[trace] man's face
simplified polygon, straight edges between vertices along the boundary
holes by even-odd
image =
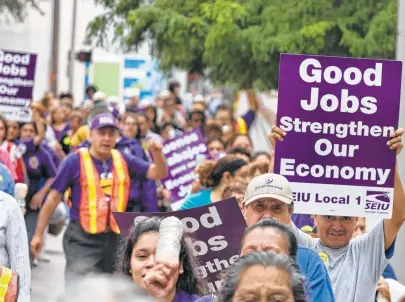
[[[264,228],[259,227],[249,232],[245,237],[242,243],[241,256],[245,255],[252,252],[273,252],[277,254],[289,255],[289,245],[287,236],[282,233],[276,229],[268,227]]]
[[[355,230],[353,234],[353,238],[360,236],[366,233],[366,219],[363,217],[359,217],[357,220],[357,222]]]
[[[264,198],[255,201],[243,207],[243,214],[246,221],[248,227],[259,222],[260,220],[265,219],[272,218],[277,220],[282,223],[287,224],[291,223],[291,213],[289,212],[289,208],[287,204],[283,202],[273,198]]]
[[[92,146],[95,149],[97,153],[103,156],[109,155],[115,144],[118,137],[118,131],[116,128],[108,127],[103,127],[103,128],[92,130],[90,133],[90,137]]]
[[[344,247],[348,245],[354,233],[356,227],[357,221],[357,217],[335,216],[326,216],[314,215],[315,221],[317,227],[320,240],[323,245],[330,248],[335,248],[335,249]]]

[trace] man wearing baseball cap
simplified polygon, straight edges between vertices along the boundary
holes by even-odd
[[[318,231],[319,239],[315,239],[299,230],[296,226],[291,223],[299,244],[314,250],[321,256],[327,268],[337,302],[354,301],[352,302],[374,301],[376,288],[380,277],[394,253],[396,237],[405,220],[405,195],[398,169],[398,164],[396,163],[395,171],[392,215],[391,219],[383,219],[367,234],[358,237],[352,240],[352,236],[355,230],[358,217],[322,215],[313,215]],[[391,134],[391,138],[387,143],[387,147],[398,155],[403,148],[402,136],[405,129],[398,129]],[[273,125],[270,140],[274,149],[276,140],[283,141],[287,133]]]
[[[286,225],[291,225],[291,217],[294,207],[291,188],[287,179],[283,176],[275,174],[268,173],[253,178],[248,185],[242,205],[242,211],[248,227],[253,225],[264,219],[273,218]],[[301,272],[305,278],[305,282],[308,295],[313,302],[334,301],[334,296],[326,268],[318,254],[312,250],[298,245],[296,261]],[[273,243],[270,238],[262,237],[261,241],[256,243],[257,246],[251,248],[257,248],[266,251],[265,247],[269,247],[269,252]]]
[[[70,187],[71,193],[71,220],[65,232],[63,241],[66,258],[66,273],[68,281],[74,276],[92,272],[112,273],[114,260],[119,240],[119,229],[111,212],[125,212],[128,202],[131,179],[142,177],[158,180],[167,175],[167,167],[161,144],[152,142],[149,147],[154,159],[154,165],[137,157],[121,153],[117,150],[113,149],[118,137],[118,122],[111,113],[100,113],[93,118],[90,124],[90,148],[81,148],[68,156],[62,164],[54,181],[47,199],[41,210],[34,237],[31,242],[31,250],[34,255],[39,253],[42,247],[44,230],[58,203],[65,191]]]

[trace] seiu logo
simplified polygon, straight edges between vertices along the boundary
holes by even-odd
[[[265,184],[268,185],[272,183],[273,183],[273,179],[267,178],[265,180]]]
[[[388,192],[376,191],[367,191],[366,198],[366,202],[365,209],[368,210],[388,210],[388,209],[390,205],[390,197]]]

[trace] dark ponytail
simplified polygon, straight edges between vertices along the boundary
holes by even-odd
[[[216,161],[207,161],[202,164],[198,167],[196,172],[199,176],[199,178],[201,185],[207,188],[213,188],[218,187],[220,183],[224,173],[228,172],[232,175],[242,167],[248,164],[245,161],[233,155],[228,155]]]

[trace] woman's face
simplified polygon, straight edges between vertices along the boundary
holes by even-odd
[[[131,271],[132,281],[146,289],[143,279],[150,269],[151,270],[155,265],[155,255],[158,241],[159,237],[159,233],[153,231],[142,234],[138,239],[133,248],[130,263]],[[173,277],[176,278],[176,283],[179,276],[182,272],[182,264],[179,269]]]
[[[7,124],[7,129],[8,127],[7,134],[7,139],[11,141],[12,140],[14,140],[18,138],[20,131],[19,125],[17,122],[13,121],[8,121]]]
[[[78,117],[73,117],[71,120],[71,127],[73,131],[74,132],[75,132],[80,128],[81,124],[81,119]]]
[[[148,121],[144,116],[138,116],[137,119],[139,130],[142,137],[146,135],[146,134],[150,128]]]
[[[270,160],[266,155],[262,154],[261,154],[257,156],[254,161],[255,164],[261,164],[266,165],[264,164],[270,165],[271,161]]]
[[[233,302],[252,301],[274,301],[293,302],[294,298],[291,286],[291,282],[289,274],[285,270],[275,267],[265,267],[261,265],[253,265],[244,270],[240,275],[240,279],[232,300]]]
[[[215,140],[211,142],[210,142],[208,146],[210,156],[212,157],[210,158],[215,158],[215,156],[221,152],[225,152],[224,147],[222,143],[219,141]]]
[[[35,130],[34,126],[31,124],[26,124],[22,126],[21,131],[21,139],[29,139],[34,138],[36,133]]]
[[[54,110],[53,115],[53,119],[55,124],[58,124],[66,122],[66,112],[64,108],[65,107],[59,107],[55,109]]]
[[[148,107],[145,109],[145,113],[150,121],[154,121],[156,116],[154,109],[152,107]]]
[[[123,123],[122,128],[123,134],[127,137],[131,138],[135,138],[138,132],[138,126],[136,120],[136,119],[131,116],[128,116]]]
[[[234,141],[232,145],[232,148],[239,148],[244,149],[248,152],[251,153],[252,151],[252,146],[248,137],[244,135],[239,135]]]

